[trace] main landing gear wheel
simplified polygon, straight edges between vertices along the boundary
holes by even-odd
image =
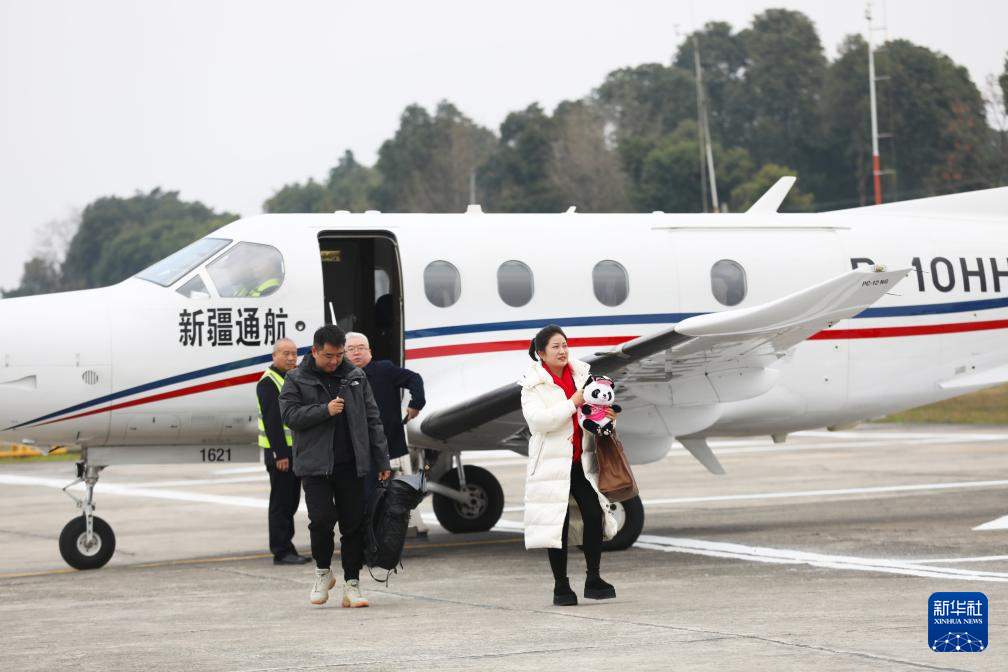
[[[617,533],[612,540],[603,542],[603,551],[610,551],[625,550],[634,544],[643,530],[644,520],[644,508],[639,496],[622,502],[610,504],[610,508],[617,521]]]
[[[69,521],[61,532],[59,539],[59,549],[61,555],[68,565],[78,570],[96,569],[105,565],[113,555],[116,543],[115,536],[110,526],[100,517],[92,516],[92,534],[88,534],[86,517],[82,515]]]
[[[463,503],[437,493],[433,494],[432,501],[434,512],[440,525],[446,530],[453,533],[476,532],[486,531],[492,528],[499,520],[503,511],[504,495],[499,481],[487,470],[474,465],[464,465],[465,486],[460,488],[458,471],[454,469],[448,472],[440,481],[442,485],[459,491],[468,498],[468,503]]]

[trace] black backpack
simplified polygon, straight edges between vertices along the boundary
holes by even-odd
[[[409,475],[402,475],[388,481],[380,482],[368,502],[366,523],[365,546],[365,560],[373,579],[387,583],[389,576],[401,566],[401,559],[411,511],[419,505],[424,496],[425,484],[424,473]],[[376,578],[372,569],[383,569],[387,572],[384,580]]]

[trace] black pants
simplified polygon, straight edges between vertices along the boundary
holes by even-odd
[[[584,526],[582,547],[585,557],[588,577],[599,575],[602,545],[602,537],[603,513],[596,492],[585,476],[580,461],[573,461],[570,478],[570,493],[574,498],[580,511]],[[561,580],[567,577],[567,560],[569,511],[564,523],[562,537],[562,549],[553,548],[547,549],[554,580]]]
[[[301,480],[291,470],[285,471],[280,471],[275,468],[268,468],[271,487],[268,512],[269,546],[274,558],[279,558],[297,552],[292,541],[295,533],[294,516],[300,506]]]
[[[341,561],[345,580],[358,579],[363,563],[365,501],[364,497],[365,479],[357,476],[355,464],[337,465],[336,472],[327,476],[304,476],[302,480],[308,512],[312,554],[318,568],[330,568],[334,549],[334,531],[338,519],[340,531]]]

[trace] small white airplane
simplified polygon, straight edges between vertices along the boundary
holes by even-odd
[[[489,471],[462,462],[463,451],[497,449],[525,452],[528,433],[520,413],[517,379],[528,364],[528,341],[543,324],[561,324],[576,355],[617,380],[621,436],[633,464],[660,460],[677,440],[714,474],[724,471],[706,442],[710,436],[767,434],[782,442],[789,432],[826,426],[834,428],[1008,381],[1008,187],[820,214],[776,213],[795,178],[783,178],[746,213],[717,215],[645,214],[484,214],[474,205],[464,214],[314,214],[254,216],[233,222],[113,287],[1,301],[3,367],[0,371],[0,439],[45,445],[79,444],[78,480],[86,485],[81,514],[66,525],[60,539],[61,554],[73,568],[100,568],[114,553],[115,534],[93,511],[93,490],[101,470],[112,464],[257,461],[255,383],[268,363],[274,340],[287,335],[306,353],[314,330],[326,321],[369,334],[376,357],[393,359],[423,374],[429,403],[418,421],[407,425],[411,445],[439,451],[431,472],[434,510],[442,526],[452,532],[488,530],[499,520],[504,502],[501,486]],[[622,526],[609,548],[626,548],[637,539],[645,516],[639,498],[615,507]]]

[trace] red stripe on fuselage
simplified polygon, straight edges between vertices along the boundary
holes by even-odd
[[[405,358],[409,360],[436,357],[518,350],[527,350],[530,344],[530,340],[508,340],[491,342],[459,344],[414,348],[405,351]],[[609,346],[623,343],[637,337],[629,336],[615,336],[611,337],[594,337],[572,338],[568,340],[568,346],[573,347]]]
[[[812,336],[809,340],[859,339],[901,337],[990,330],[1008,328],[1008,320],[990,321],[896,327],[889,327],[822,331]]]
[[[833,329],[819,332],[807,340],[859,339],[903,337],[991,330],[1008,328],[1008,320],[894,327],[887,327],[839,330]],[[35,427],[154,402],[228,387],[257,382],[261,376],[259,371],[149,396],[33,425]],[[414,348],[405,350],[406,360],[495,352],[528,350],[529,340],[509,340]],[[633,336],[613,336],[609,337],[593,337],[571,338],[568,342],[571,347],[613,346],[637,338]]]
[[[79,418],[101,413],[182,396],[249,383],[257,382],[263,374],[257,372],[238,376],[162,393],[125,402],[41,423],[35,427],[42,426],[57,422]]]

